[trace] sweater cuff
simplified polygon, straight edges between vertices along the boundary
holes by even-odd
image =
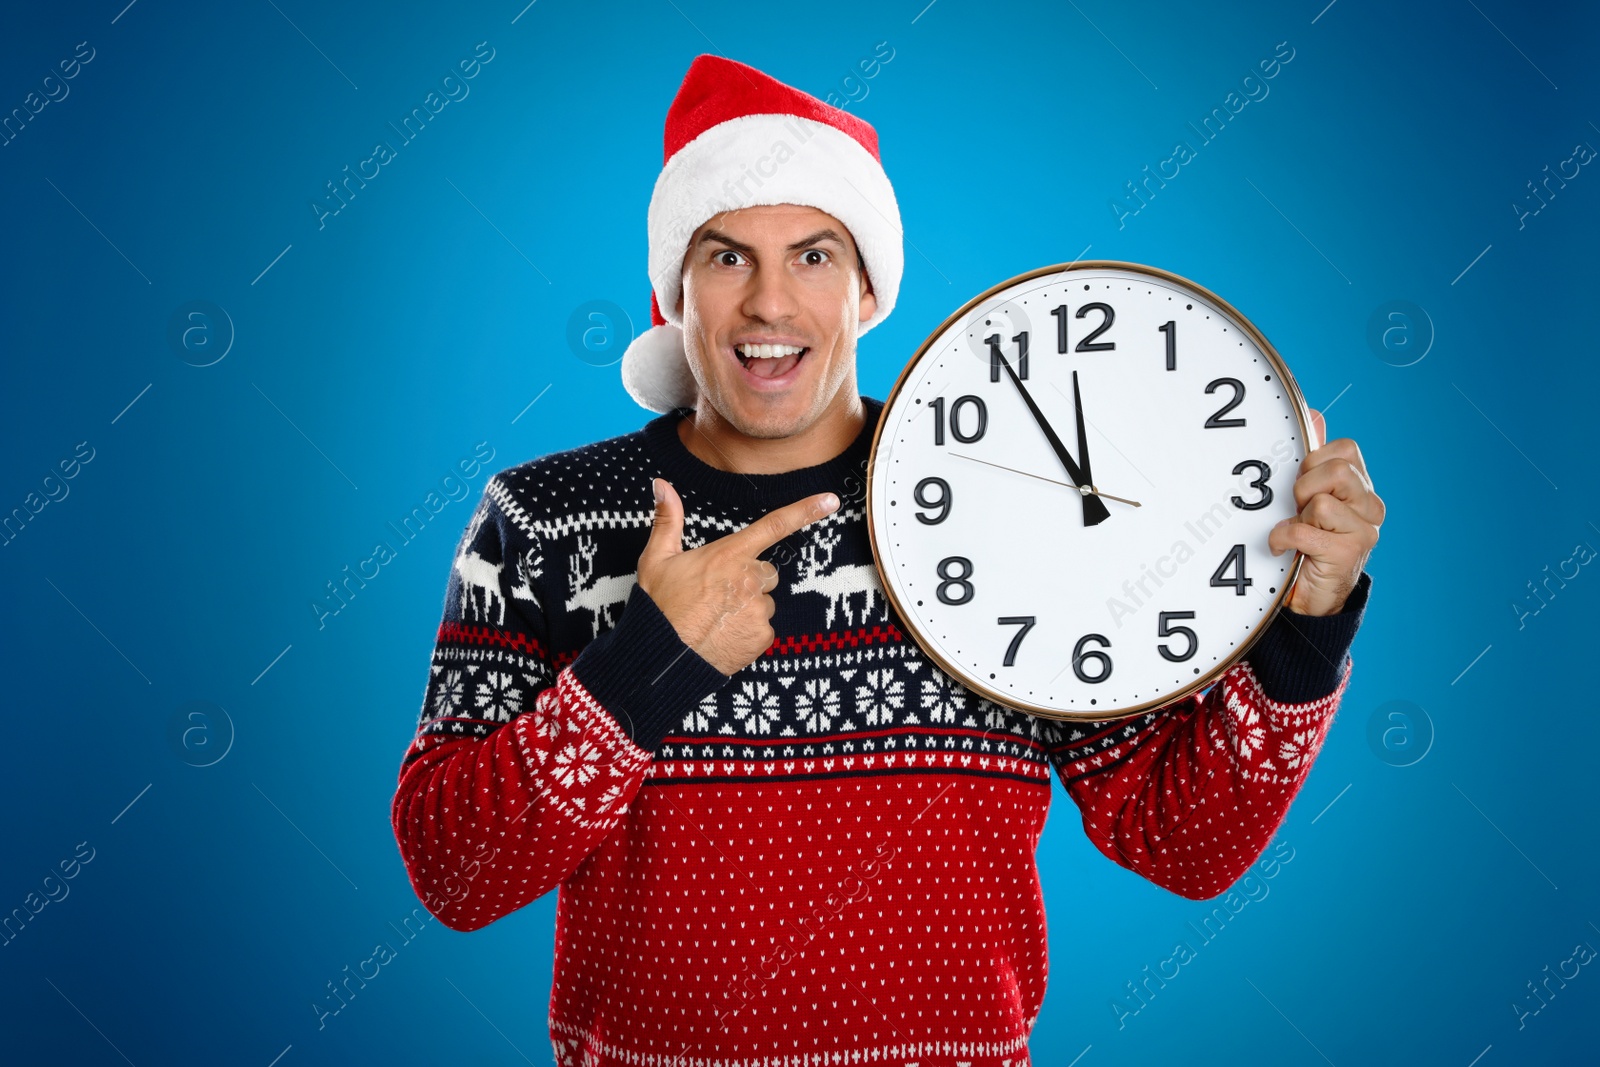
[[[726,684],[730,679],[687,645],[648,594],[635,583],[617,625],[588,644],[569,667],[588,693],[618,722],[636,746],[652,754],[667,734],[680,725],[689,710],[708,694]]]
[[[1279,704],[1302,704],[1320,700],[1336,691],[1350,665],[1349,650],[1363,616],[1371,588],[1370,574],[1363,572],[1339,614],[1309,617],[1284,606],[1246,657],[1266,697]]]

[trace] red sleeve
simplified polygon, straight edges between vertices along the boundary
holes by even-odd
[[[416,734],[404,755],[391,811],[393,829],[412,885],[425,906],[449,928],[465,931],[480,928],[542,896],[565,880],[621,820],[645,775],[661,739],[704,696],[727,678],[685,645],[648,595],[635,585],[615,627],[593,639],[572,662],[557,670],[543,602],[562,603],[555,592],[544,598],[538,576],[549,567],[543,546],[507,514],[504,486],[492,479],[456,551]]]
[[[1055,724],[1051,756],[1062,782],[1080,810],[1088,838],[1109,858],[1168,890],[1196,900],[1224,893],[1258,859],[1281,823],[1315,760],[1349,681],[1349,646],[1365,608],[1370,581],[1365,574],[1342,614],[1314,619],[1283,610],[1246,660],[1227,670],[1217,684],[1202,694],[1134,718],[1107,722],[1063,722]]]

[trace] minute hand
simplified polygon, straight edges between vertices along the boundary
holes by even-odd
[[[997,357],[1021,395],[1025,403],[1075,486],[1080,487],[1091,485],[1087,475],[1081,470],[1003,355]],[[1081,498],[1084,526],[1097,525],[1110,517],[1109,511],[1098,496],[1086,495]],[[1080,422],[1079,431],[1080,442],[1085,444],[1080,407],[1079,418]]]

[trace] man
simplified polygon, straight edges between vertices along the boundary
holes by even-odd
[[[418,732],[403,762],[392,821],[412,883],[434,914],[455,930],[475,930],[559,887],[551,1031],[558,1064],[818,1063],[1021,1064],[1046,985],[1047,948],[1035,853],[1056,776],[1081,810],[1089,838],[1112,860],[1194,899],[1223,892],[1261,853],[1305,778],[1348,680],[1348,650],[1371,584],[1362,571],[1383,513],[1353,442],[1336,440],[1310,453],[1295,486],[1299,519],[1272,531],[1271,547],[1307,553],[1292,600],[1249,654],[1207,693],[1125,721],[1062,724],[1001,708],[954,683],[907,637],[881,594],[857,616],[808,591],[799,570],[872,575],[860,481],[882,402],[857,394],[854,342],[892,309],[901,270],[898,214],[868,125],[741,64],[698,57],[668,114],[665,163],[650,210],[654,327],[629,348],[622,371],[631,394],[661,415],[633,433],[533,460],[494,476],[457,549]]]

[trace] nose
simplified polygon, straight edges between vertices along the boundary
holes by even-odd
[[[751,271],[742,303],[742,310],[748,317],[763,322],[772,323],[789,319],[798,313],[800,304],[793,287],[798,283],[784,267],[759,265]]]

